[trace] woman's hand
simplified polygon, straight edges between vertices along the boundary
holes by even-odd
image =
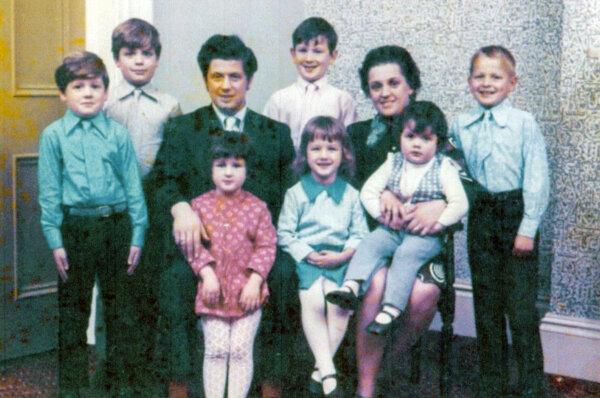
[[[424,235],[432,233],[436,228],[435,226],[440,216],[446,207],[446,202],[443,200],[436,200],[432,201],[418,203],[408,209],[407,210],[404,215],[406,221],[405,228],[409,233]]]
[[[405,222],[404,217],[404,207],[402,203],[395,194],[388,190],[384,190],[380,196],[380,208],[381,214],[379,221],[390,228],[397,230],[401,229],[404,225]]]
[[[219,303],[220,297],[220,285],[217,277],[212,267],[210,266],[204,266],[200,271],[200,277],[202,278],[202,282],[201,297],[203,302],[208,306],[213,306]]]
[[[240,306],[243,310],[248,312],[256,310],[260,306],[261,302],[261,287],[263,279],[258,273],[254,272],[253,271],[248,281],[243,288],[240,295],[239,302]]]

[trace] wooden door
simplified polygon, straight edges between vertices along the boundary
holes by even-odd
[[[57,339],[57,304],[56,287],[57,275],[50,251],[45,243],[39,222],[40,211],[37,199],[37,157],[39,133],[52,121],[62,116],[64,110],[54,83],[54,70],[68,52],[84,49],[85,0],[0,0],[0,163],[1,167],[0,196],[0,361],[56,348]]]

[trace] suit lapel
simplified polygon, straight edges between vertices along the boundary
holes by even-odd
[[[195,160],[194,164],[198,165],[202,168],[206,167],[210,162],[210,149],[211,143],[210,134],[213,129],[221,127],[217,116],[210,105],[199,109],[193,114],[193,128],[188,135],[190,142],[190,146],[194,154]]]

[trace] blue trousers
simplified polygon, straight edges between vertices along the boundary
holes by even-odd
[[[379,268],[387,264],[392,259],[387,275],[384,296],[381,304],[390,304],[404,312],[418,272],[421,266],[440,253],[442,247],[440,238],[436,236],[420,236],[411,234],[404,231],[396,231],[383,226],[379,226],[362,240],[350,263],[344,280],[355,280],[364,281],[360,287],[364,292],[368,288],[371,278]]]

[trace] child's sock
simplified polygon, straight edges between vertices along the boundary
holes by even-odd
[[[343,282],[342,287],[347,287],[355,296],[359,296],[360,282],[356,280],[347,280]]]
[[[328,394],[332,391],[337,387],[337,379],[334,377],[330,377],[332,378],[327,378],[322,381],[323,388],[323,392],[324,394]]]
[[[385,304],[382,308],[377,315],[375,319],[376,322],[382,324],[387,324],[391,322],[395,319],[401,314],[401,310],[400,310],[394,306],[387,304]]]

